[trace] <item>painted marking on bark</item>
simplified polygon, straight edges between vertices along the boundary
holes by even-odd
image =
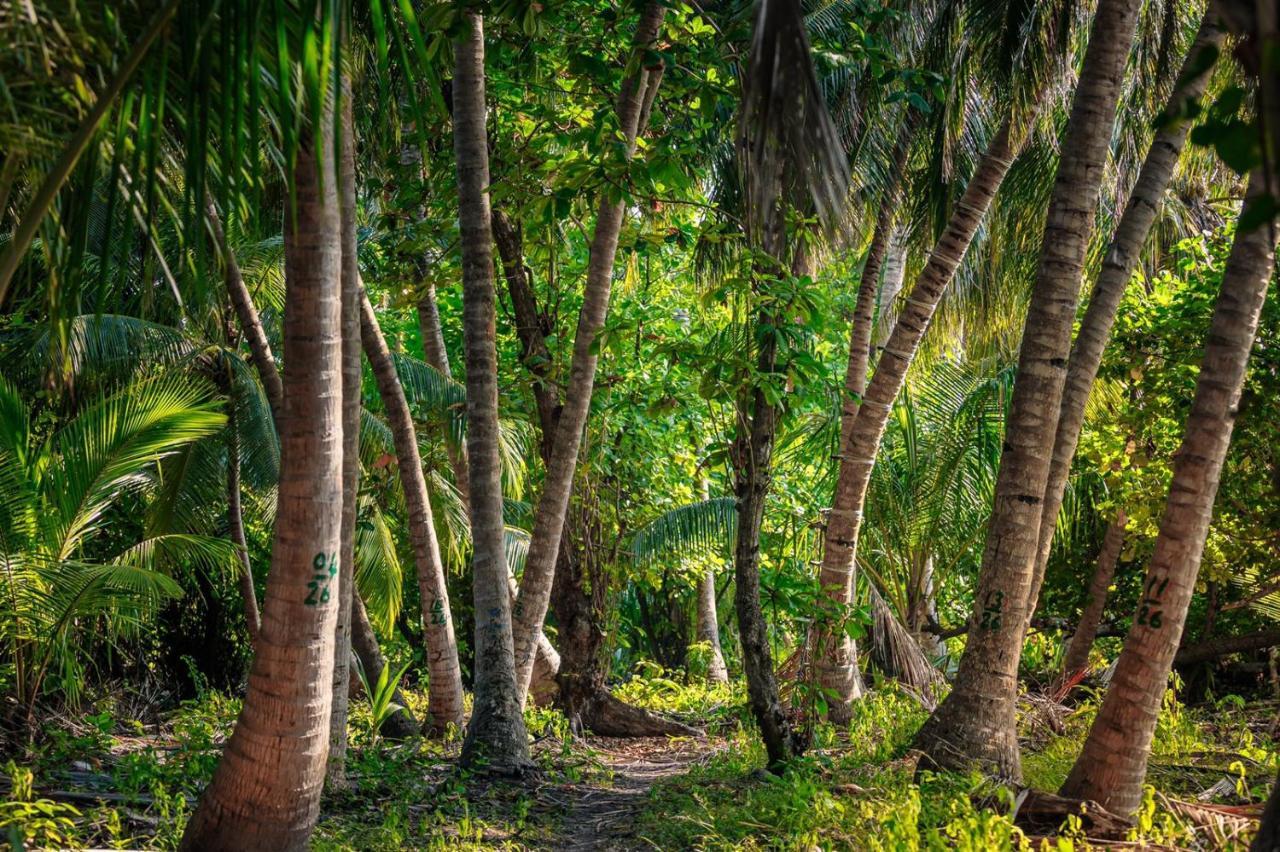
[[[999,630],[1001,626],[1004,595],[1002,591],[994,590],[986,594],[983,610],[980,617],[979,628],[985,630]]]
[[[318,552],[313,559],[313,572],[312,579],[307,584],[310,591],[304,600],[304,604],[311,607],[328,603],[330,596],[330,584],[332,580],[338,573],[338,554],[334,553],[327,555],[323,552]]]
[[[1137,621],[1138,625],[1148,627],[1154,630],[1159,630],[1163,623],[1163,612],[1160,608],[1163,594],[1170,579],[1166,577],[1162,580],[1155,576],[1150,576],[1146,585],[1143,598],[1140,603]]]
[[[447,619],[445,615],[442,601],[440,598],[436,598],[431,605],[430,610],[430,624],[440,626],[447,624]]]

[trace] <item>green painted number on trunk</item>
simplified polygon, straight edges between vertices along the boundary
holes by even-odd
[[[304,600],[305,606],[315,606],[325,604],[330,600],[330,581],[338,574],[338,561],[336,552],[327,555],[323,552],[318,552],[313,559],[313,575],[307,586],[310,591]]]

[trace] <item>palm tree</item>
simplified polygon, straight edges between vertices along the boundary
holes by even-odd
[[[1109,590],[1124,542],[1124,535],[1127,518],[1124,511],[1120,510],[1108,525],[1090,583],[1084,607],[1064,656],[1062,675],[1064,683],[1088,668],[1089,657],[1106,604]]]
[[[1054,441],[1052,461],[1041,514],[1038,551],[1026,615],[1028,624],[1037,603],[1071,466],[1084,421],[1085,411],[1122,295],[1130,280],[1187,138],[1191,122],[1186,118],[1187,105],[1196,102],[1205,92],[1211,72],[1225,36],[1214,3],[1210,2],[1167,104],[1157,121],[1158,129],[1108,250],[1071,352]],[[1074,662],[1083,663],[1089,653],[1086,646]],[[1069,665],[1064,673],[1074,672]]]
[[[323,83],[310,92],[321,116],[297,146],[285,231],[287,292],[283,328],[285,353],[283,416],[281,420],[281,469],[272,563],[267,585],[262,626],[241,714],[215,773],[183,835],[183,849],[300,849],[306,846],[317,819],[328,751],[338,590],[333,582],[339,571],[343,507],[342,314],[342,246],[330,87]]]
[[[1045,413],[1059,410],[1083,266],[1093,230],[1118,99],[1141,4],[1135,0],[1102,0],[1098,6],[1064,141],[1023,338],[994,503],[967,642],[953,689],[918,734],[915,742],[932,764],[957,768],[975,761],[993,767],[1001,777],[1018,778],[1021,771],[1014,715],[1018,664],[1039,538],[1040,517],[1056,422]]]
[[[598,357],[595,340],[607,316],[615,258],[625,210],[623,201],[602,192],[593,236],[581,311],[575,336],[569,381],[555,427],[542,490],[537,507],[525,570],[514,611],[513,630],[518,686],[522,703],[533,671],[537,642],[550,600],[583,432],[586,428]],[[648,105],[652,106],[663,72],[661,64],[649,70],[639,63],[636,71],[624,80],[616,109],[624,159],[631,159]],[[655,42],[666,11],[661,3],[649,2],[643,8],[634,39],[636,57]]]
[[[440,734],[450,725],[461,726],[464,713],[462,680],[442,558],[411,412],[393,360],[368,297],[362,290],[360,294],[361,330],[365,353],[370,363],[394,442],[400,478],[408,515],[408,528],[416,560],[429,674],[430,727]]]
[[[81,667],[76,650],[85,643],[74,638],[86,623],[105,623],[109,638],[133,633],[164,599],[181,596],[181,589],[162,569],[177,559],[193,560],[209,568],[240,569],[229,542],[198,535],[167,533],[149,536],[95,560],[85,554],[109,542],[111,513],[127,495],[153,493],[159,482],[157,463],[220,431],[225,420],[209,385],[174,372],[128,383],[121,391],[90,402],[46,440],[38,440],[29,410],[13,386],[0,379],[0,560],[0,627],[13,665],[16,705],[30,725],[49,672],[61,669],[66,688],[74,689]]]
[[[1207,338],[1195,395],[1174,464],[1173,477],[1138,608],[1105,697],[1078,758],[1062,788],[1062,795],[1091,799],[1120,815],[1131,815],[1140,805],[1149,754],[1166,682],[1182,636],[1199,569],[1223,464],[1229,444],[1261,310],[1272,275],[1278,230],[1273,208],[1277,187],[1261,167],[1251,175],[1232,250],[1227,261]]]
[[[476,618],[473,712],[460,758],[465,766],[482,758],[498,769],[521,771],[529,762],[529,746],[523,718],[512,641],[512,622],[507,577],[499,444],[494,265],[488,191],[489,175],[486,123],[483,19],[478,13],[465,12],[454,45],[456,67],[453,84],[454,145],[459,195],[459,218],[463,263],[464,335],[467,400],[467,435],[470,466],[473,595]]]

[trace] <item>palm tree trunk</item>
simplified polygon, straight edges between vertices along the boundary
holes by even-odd
[[[722,651],[719,630],[716,601],[715,572],[709,568],[699,580],[696,631],[697,641],[708,645],[710,652],[708,661],[707,680],[711,683],[728,683],[728,675]]]
[[[1071,466],[1084,420],[1084,413],[1121,299],[1137,265],[1143,247],[1189,133],[1191,122],[1181,117],[1186,103],[1198,100],[1205,92],[1213,65],[1207,58],[1216,57],[1225,37],[1214,4],[1210,3],[1196,38],[1189,51],[1138,178],[1105,259],[1071,353],[1053,447],[1051,466],[1041,516],[1036,566],[1025,615],[1028,625],[1037,603]]]
[[[842,411],[842,446],[833,501],[824,533],[823,559],[819,574],[821,587],[834,592],[831,598],[843,606],[851,599],[858,537],[870,474],[891,409],[904,383],[908,369],[940,299],[955,272],[1017,153],[1007,121],[990,143],[947,226],[913,288],[885,346],[871,382],[859,396],[849,396]],[[846,701],[853,699],[856,673],[854,658],[824,660],[825,654],[818,654],[819,682],[830,684]],[[856,417],[847,413],[851,401]]]
[[[479,14],[468,12],[462,17],[462,31],[454,43],[456,67],[453,88],[454,144],[459,196],[464,312],[463,320],[466,373],[473,565],[473,595],[476,620],[473,713],[463,746],[462,765],[473,765],[478,758],[501,770],[521,770],[530,763],[528,740],[523,719],[512,642],[512,627],[505,548],[499,443],[494,266],[488,190],[489,172],[486,125],[483,21]]]
[[[281,435],[281,468],[275,536],[262,625],[241,714],[213,778],[186,829],[182,843],[184,849],[286,850],[305,849],[317,819],[328,747],[334,631],[338,613],[337,588],[332,588],[340,557],[343,495],[342,449],[341,238],[330,116],[314,128],[315,137],[299,145],[286,227],[285,390]]]
[[[450,724],[461,726],[464,716],[463,689],[455,635],[444,570],[412,415],[387,344],[367,295],[360,291],[361,333],[365,355],[370,364],[393,438],[408,518],[409,534],[414,553],[421,601],[423,627],[429,674],[429,730],[442,734]]]
[[[885,346],[896,320],[895,302],[903,287],[906,272],[907,256],[906,237],[900,225],[889,237],[889,245],[883,267],[883,276],[877,299],[876,316],[876,329],[873,345],[874,350],[880,350]]]
[[[261,619],[243,521],[241,497],[239,444],[234,402],[229,401],[227,407],[227,490],[229,535],[241,562],[239,584],[243,601],[246,626],[251,639],[255,644],[261,628]]]
[[[332,787],[346,786],[345,770],[351,671],[349,665],[352,653],[352,601],[354,593],[355,536],[360,466],[359,451],[362,369],[361,358],[360,277],[357,247],[355,146],[351,85],[347,75],[343,73],[341,96],[341,131],[339,169],[339,197],[342,245],[342,352],[343,504],[338,584],[339,613],[335,633],[334,670],[332,681],[333,702],[330,718],[330,748],[325,780]]]
[[[537,636],[542,627],[549,604],[561,539],[563,534],[582,435],[585,429],[594,384],[597,356],[594,343],[607,315],[615,256],[624,214],[624,204],[602,193],[592,240],[583,300],[575,337],[568,387],[558,421],[535,518],[524,574],[514,612],[513,635],[519,695],[522,704],[533,668]],[[617,107],[618,122],[625,140],[628,158],[633,153],[646,98],[651,103],[662,73],[660,66],[652,70],[640,69],[624,81]],[[646,3],[634,39],[637,52],[645,49],[656,40],[666,9],[660,2]]]
[[[362,599],[356,593],[353,598],[352,633],[352,646],[355,657],[370,684],[376,684],[386,664]],[[380,731],[382,735],[391,739],[403,739],[420,734],[420,727],[409,708],[408,702],[398,686],[393,693],[393,701],[401,707],[383,722]]]
[[[283,407],[283,388],[280,374],[262,324],[240,270],[234,254],[227,243],[217,210],[211,198],[206,197],[206,220],[218,253],[222,259],[227,289],[240,326],[249,345],[251,356],[256,368],[275,422],[278,428]]]
[[[1026,321],[987,539],[966,646],[953,689],[917,735],[916,745],[934,765],[961,768],[975,762],[990,767],[1000,777],[1018,779],[1021,774],[1015,719],[1018,665],[1039,540],[1040,520],[1062,394],[1084,263],[1094,226],[1120,90],[1141,3],[1136,0],[1100,0],[1062,147],[1062,155],[1048,211],[1039,264]]]
[[[1277,230],[1273,215],[1265,223],[1250,230],[1238,230],[1223,275],[1182,444],[1174,458],[1173,477],[1137,613],[1128,634],[1108,690],[1079,757],[1062,789],[1062,795],[1095,800],[1116,814],[1131,815],[1140,804],[1151,743],[1167,680],[1180,642],[1199,569],[1222,468],[1229,444],[1261,310],[1273,269]],[[1260,168],[1251,177],[1241,218],[1245,218],[1275,197]]]
[[[447,378],[453,378],[448,354],[444,339],[434,285],[429,284],[417,307],[420,329],[426,362]],[[466,510],[470,512],[468,463],[465,441],[459,447],[446,440],[446,451],[459,495]]]
[[[1265,807],[1258,830],[1253,839],[1250,846],[1250,852],[1280,852],[1280,778],[1278,778]]]
[[[1064,657],[1062,676],[1065,680],[1085,670],[1088,666],[1089,657],[1106,604],[1109,590],[1123,545],[1126,520],[1125,512],[1121,509],[1108,527],[1101,547],[1083,611]]]

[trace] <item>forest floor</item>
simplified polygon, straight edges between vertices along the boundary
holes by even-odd
[[[1008,815],[1015,795],[977,775],[917,775],[910,739],[928,713],[918,700],[886,683],[858,704],[849,727],[817,726],[811,751],[778,777],[762,772],[763,752],[739,688],[694,684],[653,676],[633,679],[617,690],[621,698],[705,726],[706,737],[628,740],[570,737],[565,719],[555,711],[531,708],[526,716],[537,770],[516,781],[456,769],[459,740],[391,742],[374,737],[364,702],[354,704],[346,789],[325,791],[314,850],[486,849],[575,850],[714,849],[953,849],[1058,850],[1092,848],[1085,827],[1068,819],[1047,838],[1024,834]],[[175,849],[201,790],[211,776],[239,707],[238,701],[213,692],[154,717],[107,695],[79,712],[47,717],[33,746],[0,755],[0,838],[21,836],[29,848]],[[1117,840],[1127,848],[1244,849],[1280,763],[1276,724],[1280,701],[1228,696],[1185,707],[1170,693],[1157,728],[1147,796],[1133,829]],[[1069,706],[1032,694],[1019,703],[1026,784],[1044,792],[1057,789],[1074,760],[1096,707],[1098,693],[1086,690]]]

